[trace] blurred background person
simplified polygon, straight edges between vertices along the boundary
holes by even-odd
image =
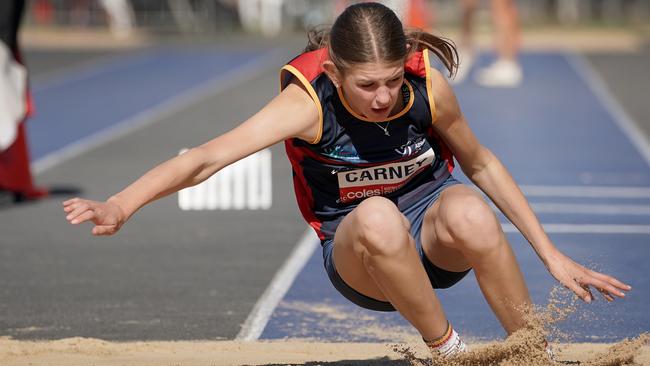
[[[186,33],[194,31],[199,27],[199,25],[195,11],[190,1],[188,0],[167,0],[168,6],[176,24],[182,32]]]
[[[515,0],[490,0],[489,6],[495,35],[494,40],[496,54],[496,60],[486,68],[478,70],[475,75],[475,81],[481,85],[489,87],[516,87],[523,81],[523,72],[518,59],[518,55],[520,44],[520,31],[518,10]],[[451,83],[461,83],[469,74],[477,55],[474,37],[476,14],[481,0],[460,0],[460,23],[461,33],[459,41],[459,48],[460,64],[456,75]],[[422,29],[430,29],[432,24],[436,23],[436,12],[432,10],[434,3],[423,0],[385,0],[379,1],[395,11],[401,19],[405,26]],[[344,8],[354,3],[363,2],[363,0],[336,0],[333,7],[334,16],[338,15]]]
[[[238,0],[238,11],[241,23],[244,29],[250,32],[254,32],[258,30],[264,35],[268,37],[277,36],[282,29],[282,25],[284,0]]]
[[[132,34],[134,26],[134,15],[132,7],[128,0],[99,0],[100,4],[107,13],[109,26],[112,34],[119,39],[127,38]],[[177,2],[182,3],[180,0]]]
[[[376,1],[388,7],[394,11],[404,24],[405,26],[426,29],[430,24],[429,20],[430,12],[427,11],[425,0],[334,0],[333,11],[334,9],[333,18],[335,18],[345,10],[349,6],[356,3]]]
[[[25,121],[31,112],[31,99],[28,89],[27,70],[22,60],[18,43],[18,33],[25,4],[25,0],[2,0],[0,4],[0,165],[0,191],[7,191],[12,195],[14,201],[19,201],[39,199],[48,195],[48,189],[35,187],[30,169],[30,163],[25,126]]]
[[[490,0],[490,11],[495,34],[494,39],[496,59],[492,64],[485,68],[477,71],[475,78],[476,82],[486,87],[516,87],[523,81],[523,71],[518,59],[518,55],[520,44],[520,29],[517,5],[514,0]],[[468,75],[476,58],[476,52],[473,37],[474,24],[476,11],[480,0],[461,0],[461,16],[460,63],[458,71],[453,83],[461,83]]]

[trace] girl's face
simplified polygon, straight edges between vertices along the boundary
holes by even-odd
[[[372,121],[381,122],[391,115],[398,112],[401,107],[400,101],[402,97],[401,88],[404,80],[404,63],[401,61],[389,64],[379,63],[367,63],[354,65],[344,74],[340,80],[340,87],[342,88],[343,94],[349,105],[355,112]]]

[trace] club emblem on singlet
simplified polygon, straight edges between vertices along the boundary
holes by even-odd
[[[431,147],[428,150],[414,158],[409,160],[370,167],[366,168],[341,171],[337,173],[340,195],[340,202],[345,203],[377,195],[385,195],[393,192],[404,186],[408,181],[431,165],[435,159],[435,153]]]

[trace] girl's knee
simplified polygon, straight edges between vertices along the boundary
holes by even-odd
[[[359,243],[365,247],[372,254],[389,254],[403,249],[409,242],[408,234],[410,226],[409,222],[399,210],[393,202],[383,197],[372,197],[365,200],[354,210],[355,218],[355,226],[357,233]]]
[[[436,229],[442,231],[437,237],[449,238],[449,244],[460,249],[479,250],[477,251],[487,250],[499,242],[499,238],[501,234],[501,228],[496,216],[489,205],[480,195],[472,191],[457,194],[450,197],[445,202],[441,202]]]

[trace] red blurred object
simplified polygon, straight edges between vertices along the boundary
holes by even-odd
[[[18,126],[18,131],[16,139],[10,147],[0,152],[0,189],[10,191],[14,194],[17,200],[32,200],[46,197],[49,193],[47,189],[34,186],[32,176],[30,170],[30,162],[26,138],[24,122]]]
[[[33,6],[33,16],[36,23],[41,24],[49,24],[53,23],[54,19],[54,8],[49,0],[37,0]]]
[[[429,12],[424,0],[410,0],[407,4],[407,8],[405,14],[405,22],[408,27],[416,28],[425,29],[429,27]]]
[[[9,99],[11,103],[24,103],[25,107],[24,115],[19,115],[23,112],[8,115],[10,119],[9,131],[12,135],[15,131],[15,136],[14,140],[5,141],[0,152],[0,191],[7,191],[13,195],[15,201],[21,201],[38,199],[48,195],[50,190],[41,188],[35,186],[30,169],[30,161],[25,126],[25,122],[33,111],[33,105],[28,85],[25,85],[23,95],[16,95]],[[1,34],[0,45],[4,51],[0,71],[9,75],[15,73],[18,68],[17,63],[24,65],[22,56],[20,53],[17,36],[25,3],[25,0],[0,0],[3,7],[0,13]],[[23,88],[14,89],[8,87],[9,92],[15,93]],[[37,7],[46,3],[39,0]],[[5,48],[10,52],[7,56]],[[14,131],[12,124],[16,123]],[[0,110],[0,114],[7,111]],[[0,87],[8,86],[3,84]]]

